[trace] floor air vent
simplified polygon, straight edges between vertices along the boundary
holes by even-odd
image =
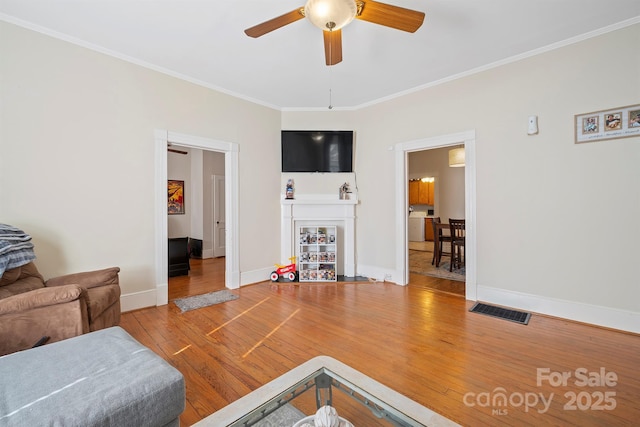
[[[493,306],[481,303],[476,303],[469,311],[503,319],[518,323],[520,324],[527,325],[529,321],[531,314],[529,313]]]

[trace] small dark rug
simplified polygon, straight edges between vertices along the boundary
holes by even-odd
[[[477,303],[468,311],[499,318],[521,324],[526,325],[528,324],[531,314],[529,313],[485,304],[481,303]]]
[[[183,298],[175,299],[174,303],[180,308],[183,313],[188,311],[213,305],[224,302],[230,301],[239,298],[237,295],[227,290],[214,291],[215,292]]]

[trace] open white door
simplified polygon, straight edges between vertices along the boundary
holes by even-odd
[[[213,193],[212,197],[213,205],[212,209],[213,215],[213,257],[220,257],[225,256],[226,227],[225,218],[225,177],[218,175],[212,175],[212,189]]]

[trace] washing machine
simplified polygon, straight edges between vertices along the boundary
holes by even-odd
[[[425,222],[426,212],[415,211],[410,213],[408,220],[408,237],[409,241],[425,241]]]

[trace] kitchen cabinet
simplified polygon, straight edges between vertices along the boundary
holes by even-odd
[[[419,193],[419,189],[420,181],[418,180],[410,180],[409,183],[409,204],[412,205],[418,204]]]
[[[299,282],[337,281],[336,266],[337,227],[333,226],[306,226],[299,229],[298,263],[299,269]]]
[[[409,183],[409,205],[434,205],[434,182],[424,182],[420,180],[410,180]]]
[[[433,186],[434,188],[434,182],[424,182],[420,181],[419,192],[419,204],[434,205],[434,191]]]

